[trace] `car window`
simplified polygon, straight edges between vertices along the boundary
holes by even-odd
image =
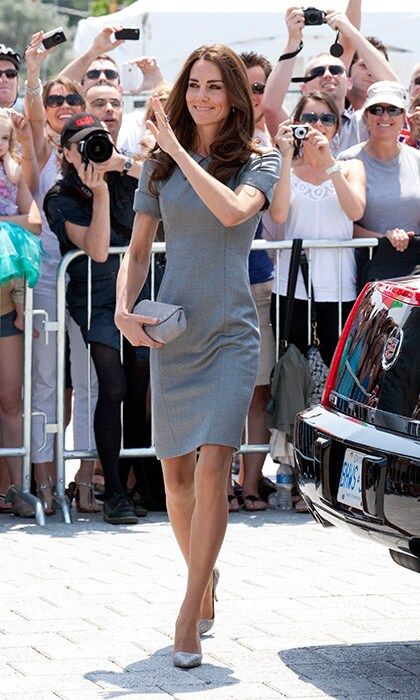
[[[400,416],[411,421],[420,419],[420,333],[420,307],[409,305],[386,294],[373,287],[368,292],[359,306],[348,335],[340,362],[333,392],[336,398],[335,405],[341,410],[367,420],[372,418],[372,412],[385,412]]]

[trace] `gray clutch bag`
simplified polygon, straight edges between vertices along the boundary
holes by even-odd
[[[144,324],[144,329],[148,336],[154,340],[163,343],[167,343],[173,340],[186,330],[186,317],[184,308],[180,306],[144,299],[134,306],[132,313],[160,319],[156,325]]]

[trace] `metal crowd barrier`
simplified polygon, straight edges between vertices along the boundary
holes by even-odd
[[[68,265],[76,258],[86,254],[79,250],[66,253],[60,265],[57,280],[57,313],[58,331],[57,354],[57,422],[58,426],[56,455],[57,463],[57,494],[65,522],[70,522],[70,514],[65,496],[65,463],[67,459],[96,458],[98,453],[94,450],[66,450],[64,445],[65,437],[64,408],[65,364],[65,279]],[[377,239],[352,239],[338,243],[330,240],[326,241],[303,241],[303,247],[307,252],[309,277],[311,281],[312,263],[312,250],[322,248],[331,248],[339,250],[339,261],[340,269],[339,280],[341,297],[341,264],[342,260],[341,249],[367,247],[371,250],[377,245]],[[260,240],[253,242],[252,249],[274,251],[277,273],[279,269],[279,257],[282,250],[291,249],[292,241],[270,241]],[[136,457],[155,456],[155,451],[153,445],[153,416],[152,419],[152,445],[148,448],[121,448],[120,457]],[[240,448],[239,453],[269,453],[269,445],[251,445],[247,443],[247,430],[245,436],[246,441]],[[276,358],[279,352],[279,306],[277,302],[276,325]],[[154,243],[152,249],[152,256],[165,251],[165,243]],[[121,256],[126,248],[110,248],[110,254],[117,254]],[[308,333],[310,328],[311,299],[309,299],[308,320]],[[152,263],[152,290],[154,287],[154,267]],[[342,319],[340,303],[339,323],[341,332]],[[90,294],[88,300],[88,318],[90,313]]]
[[[49,332],[57,332],[57,394],[56,423],[48,426],[48,431],[56,433],[56,467],[57,475],[56,490],[63,521],[71,524],[70,510],[65,493],[65,462],[70,459],[94,459],[98,456],[96,450],[65,449],[65,361],[66,307],[66,275],[69,264],[78,257],[86,255],[84,251],[76,250],[66,254],[61,261],[57,274],[57,322],[51,323],[46,317]],[[31,436],[31,375],[33,314],[44,314],[43,310],[32,310],[32,290],[27,287],[25,298],[24,370],[23,393],[23,446],[15,448],[0,448],[0,456],[22,456],[22,489],[12,485],[6,495],[18,494],[34,507],[37,525],[45,525],[45,516],[40,500],[30,493],[31,481],[31,458],[30,454]],[[343,242],[303,240],[303,247],[307,252],[310,281],[312,272],[312,250],[322,248],[339,249],[339,280],[341,289],[341,275],[342,249],[369,248],[372,256],[372,250],[378,243],[377,239],[352,239]],[[278,277],[279,271],[279,257],[282,250],[291,249],[292,241],[271,241],[259,240],[252,243],[252,250],[269,250],[274,257]],[[152,417],[152,443],[150,447],[134,448],[125,448],[122,444],[120,454],[122,458],[155,456],[155,450],[153,446],[153,415]],[[245,429],[245,441],[240,448],[239,453],[269,453],[269,445],[249,445]],[[279,337],[280,319],[278,298],[277,297],[276,318],[276,358],[279,353]],[[155,242],[152,248],[152,256],[165,251],[165,244]],[[110,254],[122,256],[127,248],[110,248]],[[310,332],[310,316],[312,299],[309,297],[308,320],[308,335]],[[88,319],[91,311],[91,298],[88,294]],[[342,321],[340,303],[339,322],[339,331],[341,331]],[[90,288],[90,259],[88,265],[88,283]],[[154,267],[152,263],[152,288],[154,288]],[[89,414],[94,409],[90,404],[88,408]]]

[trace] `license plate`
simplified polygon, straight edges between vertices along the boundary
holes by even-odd
[[[342,467],[337,499],[338,503],[344,504],[355,508],[359,510],[363,510],[362,495],[362,463],[363,459],[366,455],[355,450],[347,448],[345,454]]]

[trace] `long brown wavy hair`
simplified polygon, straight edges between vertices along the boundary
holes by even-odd
[[[216,44],[209,46],[202,46],[193,51],[186,60],[177,78],[164,110],[169,115],[171,127],[182,147],[187,150],[193,150],[197,145],[196,141],[197,133],[195,123],[186,105],[186,97],[191,69],[196,62],[202,59],[211,62],[219,68],[231,107],[231,111],[215,140],[210,147],[211,162],[208,172],[220,181],[226,183],[230,177],[239,170],[254,152],[260,152],[255,146],[253,141],[254,123],[253,105],[249,83],[244,63],[231,48]],[[150,190],[154,193],[153,182],[165,180],[175,167],[174,159],[158,148],[152,155],[154,164],[149,183]]]

